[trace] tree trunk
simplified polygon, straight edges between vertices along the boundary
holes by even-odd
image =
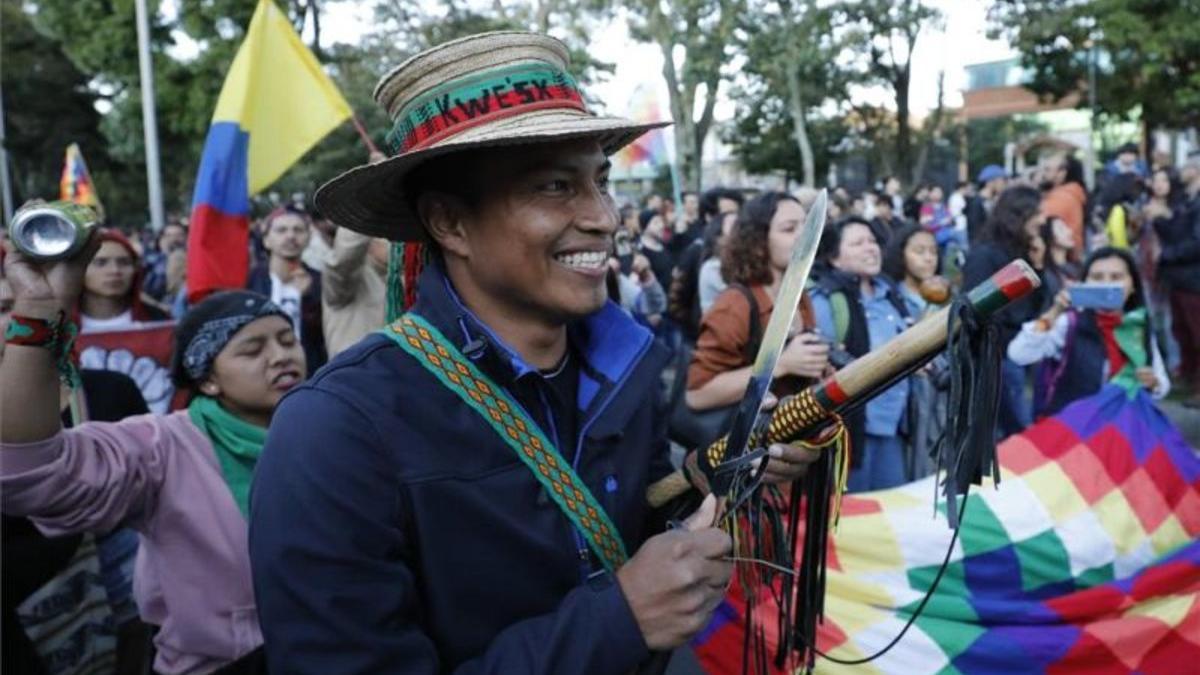
[[[535,18],[538,31],[542,33],[548,33],[550,26],[550,19],[552,7],[551,0],[541,0],[537,5]],[[497,0],[497,6],[501,3]]]
[[[801,156],[802,170],[800,181],[804,187],[815,187],[815,164],[813,152],[807,130],[806,119],[799,73],[799,67],[792,60],[785,68],[790,100],[790,109],[794,130],[794,138]]]
[[[896,148],[896,158],[898,169],[903,175],[907,175],[910,186],[915,187],[916,178],[913,174],[913,166],[910,160],[911,156],[911,139],[909,97],[910,78],[907,68],[899,74],[896,81],[897,125]]]
[[[1143,101],[1142,105],[1141,124],[1141,136],[1142,154],[1145,159],[1146,165],[1148,168],[1153,164],[1154,142],[1154,131],[1158,126],[1157,111],[1154,109],[1153,104]]]
[[[318,4],[318,0],[309,0],[308,5],[313,21],[313,50],[318,59],[322,57],[321,40],[321,34],[320,11]]]
[[[672,55],[673,45],[669,37],[660,37],[659,44],[664,57],[663,75],[668,86],[669,104],[674,124],[675,170],[680,173],[675,177],[689,189],[698,189],[692,185],[694,176],[697,187],[699,182],[698,171],[692,166],[695,153],[695,125],[691,115],[692,98],[686,90],[681,90]]]
[[[918,184],[923,181],[929,156],[933,146],[940,137],[944,111],[944,84],[945,74],[943,70],[939,75],[938,84],[938,91],[936,107],[929,120],[929,133],[922,146],[913,172],[912,181],[914,185]]]
[[[706,82],[705,105],[700,118],[695,124],[694,135],[694,150],[695,156],[694,175],[689,176],[687,183],[687,189],[699,192],[702,186],[703,166],[703,151],[708,133],[712,125],[719,81],[719,72]],[[694,101],[695,89],[691,93],[690,99]]]

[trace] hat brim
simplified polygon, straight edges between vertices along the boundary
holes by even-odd
[[[422,238],[421,226],[410,196],[405,191],[405,177],[419,165],[433,158],[474,149],[527,144],[595,137],[606,155],[611,155],[649,131],[667,126],[670,122],[637,123],[621,118],[596,116],[564,111],[539,111],[466,130],[453,139],[428,148],[402,154],[374,164],[363,165],[350,170],[322,185],[315,194],[315,202],[321,213],[332,222],[369,236],[386,238],[395,241],[416,241]]]

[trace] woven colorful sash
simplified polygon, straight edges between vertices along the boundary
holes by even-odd
[[[616,527],[571,466],[562,459],[555,446],[523,409],[500,387],[496,385],[435,328],[417,314],[406,313],[381,332],[394,341],[474,410],[518,456],[580,532],[607,569],[613,571],[627,560],[627,554]]]

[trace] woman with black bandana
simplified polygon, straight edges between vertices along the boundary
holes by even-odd
[[[60,337],[70,333],[66,309],[78,294],[89,254],[64,262],[38,263],[11,251],[6,271],[15,295],[4,360],[0,364],[0,500],[4,513],[29,517],[45,535],[109,531],[119,523],[139,531],[142,550],[136,571],[138,604],[144,621],[157,625],[155,669],[157,673],[263,673],[262,640],[251,583],[246,520],[249,487],[271,416],[282,395],[302,380],[306,362],[287,316],[264,296],[241,291],[216,294],[191,309],[177,327],[173,373],[176,384],[196,394],[188,408],[166,416],[142,415],[113,423],[91,422],[63,431],[58,412],[58,369],[69,347]]]

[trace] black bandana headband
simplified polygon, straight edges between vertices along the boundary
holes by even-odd
[[[213,363],[219,353],[239,330],[255,320],[268,316],[279,316],[291,323],[291,318],[279,307],[264,296],[247,291],[228,291],[212,295],[191,309],[183,318],[176,329],[174,362],[172,375],[178,386],[200,382],[209,374]]]

